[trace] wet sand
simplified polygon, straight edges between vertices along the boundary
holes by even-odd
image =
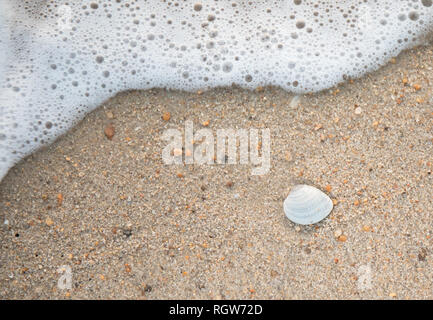
[[[295,104],[294,95],[275,88],[264,88],[252,92],[236,88],[215,89],[208,92],[189,93],[161,90],[122,92],[104,104],[51,146],[32,155],[14,167],[0,184],[0,298],[5,299],[106,299],[222,299],[420,299],[433,298],[433,174],[433,89],[433,45],[405,52],[377,72],[320,93],[304,95]],[[271,169],[265,176],[252,176],[250,165],[189,165],[169,166],[162,163],[161,152],[165,145],[162,135],[167,128],[183,129],[185,120],[193,120],[196,130],[209,120],[209,129],[228,128],[271,128]],[[282,204],[290,189],[297,183],[306,183],[322,189],[334,200],[335,206],[329,217],[315,226],[296,226],[284,216]],[[72,273],[72,288],[58,288],[60,266],[69,266]],[[103,131],[110,122],[116,131],[111,141]],[[170,121],[162,120],[162,114],[170,112]]]

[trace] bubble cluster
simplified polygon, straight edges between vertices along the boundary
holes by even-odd
[[[26,0],[0,0],[0,180],[14,163],[39,147],[51,142],[105,100],[123,90],[159,87],[179,89],[190,91],[234,84],[247,88],[268,85],[278,86],[297,93],[322,90],[352,77],[357,77],[377,68],[402,50],[420,43],[433,26],[433,0],[320,0],[251,1],[245,0],[160,1],[154,0]]]

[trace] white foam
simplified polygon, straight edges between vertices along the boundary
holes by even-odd
[[[61,1],[32,1],[0,0],[0,180],[14,163],[40,146],[51,142],[105,100],[122,90],[158,87],[192,90],[237,84],[246,88],[268,85],[275,85],[297,93],[323,90],[351,77],[357,77],[380,66],[404,49],[416,45],[433,27],[433,8],[431,0],[380,0],[308,1],[304,0],[270,1],[158,1],[125,0]]]

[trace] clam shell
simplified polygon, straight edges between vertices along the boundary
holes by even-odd
[[[284,202],[284,212],[288,219],[297,224],[306,225],[317,223],[327,217],[334,207],[332,201],[325,193],[314,187],[306,185],[298,185],[293,188]]]

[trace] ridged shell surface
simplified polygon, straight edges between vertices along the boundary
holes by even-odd
[[[303,225],[315,224],[327,217],[334,207],[332,201],[325,193],[314,187],[306,185],[298,185],[293,188],[284,202],[284,211],[288,219],[295,223]]]

